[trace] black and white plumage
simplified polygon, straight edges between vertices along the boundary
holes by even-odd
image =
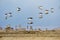
[[[33,24],[32,20],[31,22],[28,22],[28,24]]]
[[[48,14],[49,12],[49,10],[45,10],[45,14]]]
[[[39,6],[39,9],[42,10],[43,10],[43,6]]]
[[[39,18],[43,18],[43,13],[41,11],[39,14]]]
[[[30,17],[29,16],[28,20],[32,20],[34,18]]]
[[[54,13],[54,8],[51,8],[51,13]]]
[[[19,7],[17,7],[17,11],[21,11],[21,8]]]
[[[7,19],[11,17],[12,17],[12,13],[10,12],[6,13],[5,14],[5,19]]]
[[[12,17],[12,13],[10,11],[9,13],[9,17]]]

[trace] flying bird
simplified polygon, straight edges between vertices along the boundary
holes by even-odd
[[[34,18],[30,17],[29,16],[28,20],[32,20]]]
[[[45,14],[48,14],[49,10],[45,10]]]
[[[42,10],[43,10],[43,6],[39,6],[39,9]]]
[[[21,11],[21,8],[19,7],[17,7],[17,11]]]
[[[51,13],[54,13],[54,8],[51,8]]]
[[[39,18],[43,18],[43,13],[41,11],[39,14]]]

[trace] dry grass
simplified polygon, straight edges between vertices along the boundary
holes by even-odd
[[[0,39],[1,40],[60,40],[60,37],[3,37],[1,38]]]

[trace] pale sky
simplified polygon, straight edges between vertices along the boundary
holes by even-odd
[[[32,28],[37,28],[46,29],[44,28],[52,29],[58,27],[60,27],[60,17],[59,19],[60,15],[60,0],[0,0],[0,26],[4,27],[8,24],[12,25],[10,26],[12,27],[16,27],[14,26],[19,24],[24,27],[25,27],[29,24],[26,23],[28,22],[27,18],[29,17],[33,17],[33,20],[31,20],[35,23],[31,25],[34,27]],[[43,11],[42,9],[43,14],[43,18],[41,19],[38,18],[39,14],[40,11],[41,13],[41,10],[37,7],[42,6],[43,6]],[[9,12],[12,12],[13,17],[9,18],[6,20],[5,19],[5,15],[4,14]],[[50,8],[54,8],[54,13],[51,13],[49,10],[49,14],[46,15],[44,12],[46,9],[50,10]],[[19,12],[16,10],[18,6],[19,7],[21,8],[21,11]]]

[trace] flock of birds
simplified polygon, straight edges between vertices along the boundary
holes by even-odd
[[[5,18],[7,21],[8,18],[13,16],[12,13],[13,12],[7,12],[9,13],[5,13]],[[21,11],[21,8],[19,7],[17,7],[17,11]]]
[[[51,13],[54,13],[54,8],[50,8],[50,10],[46,9],[44,13],[47,14],[49,14],[49,10]],[[39,18],[43,18],[43,12],[41,12],[39,14]],[[41,6],[38,8],[42,11],[43,11],[43,6]]]
[[[13,12],[8,12],[10,13],[5,13],[5,18],[7,21],[8,18],[13,16],[12,13]],[[46,9],[44,13],[47,14],[49,14],[49,10],[51,13],[54,13],[54,8],[50,8],[50,10]],[[28,24],[33,24],[32,19],[34,18],[32,17],[28,17],[27,19],[29,20]],[[43,18],[43,12],[41,12],[39,14],[39,18]],[[42,11],[43,11],[43,6],[39,6],[39,9]],[[20,7],[17,7],[17,10],[18,12],[22,10],[21,9]]]
[[[50,8],[50,10],[46,9],[44,13],[47,14],[49,14],[49,10],[51,13],[54,13],[54,8]],[[28,24],[33,24],[32,20],[33,18],[34,17],[29,17],[28,20],[29,20]],[[39,18],[43,18],[43,12],[41,12],[39,14]],[[39,9],[42,11],[43,11],[43,6],[39,6]]]

